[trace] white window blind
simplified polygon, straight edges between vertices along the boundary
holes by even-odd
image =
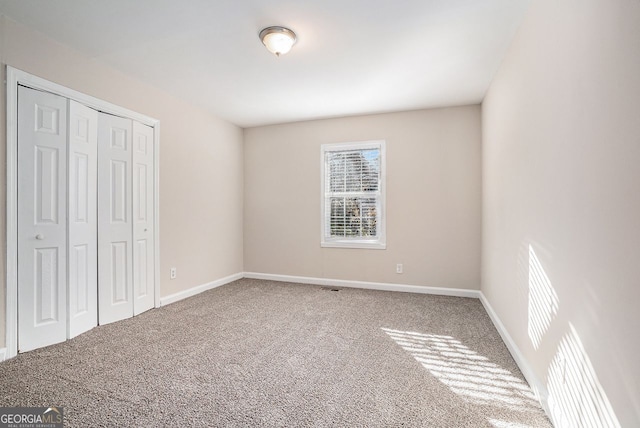
[[[384,225],[384,141],[375,142],[351,143],[323,145],[322,149],[323,167],[323,206],[322,246],[365,248],[385,248]]]

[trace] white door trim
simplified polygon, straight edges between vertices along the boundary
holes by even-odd
[[[6,358],[11,358],[17,355],[17,337],[18,333],[17,312],[17,206],[18,201],[17,166],[17,100],[18,84],[56,94],[76,101],[87,106],[103,112],[132,119],[154,128],[154,210],[155,226],[154,230],[155,264],[154,287],[155,293],[155,307],[160,307],[159,206],[159,157],[160,121],[49,81],[7,65],[6,71],[7,117],[7,137],[6,146],[7,178],[6,210],[7,227],[6,232],[7,240],[6,271]]]

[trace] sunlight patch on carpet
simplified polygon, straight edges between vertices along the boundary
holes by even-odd
[[[452,336],[427,334],[381,328],[388,335],[443,384],[460,397],[474,404],[496,406],[519,412],[538,411],[538,404],[533,393],[527,384],[522,380],[485,357],[470,349]]]

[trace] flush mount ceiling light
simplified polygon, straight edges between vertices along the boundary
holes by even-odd
[[[259,37],[267,49],[278,57],[282,54],[286,54],[297,41],[297,37],[293,31],[287,28],[279,26],[272,26],[264,29],[259,33]]]

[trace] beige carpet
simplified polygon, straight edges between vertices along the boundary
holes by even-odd
[[[64,406],[67,426],[294,426],[379,427],[393,426],[420,427],[549,427],[547,420],[479,301],[472,299],[353,289],[332,290],[316,286],[243,279],[194,297],[114,324],[99,327],[65,343],[23,354],[0,365],[0,406]]]

